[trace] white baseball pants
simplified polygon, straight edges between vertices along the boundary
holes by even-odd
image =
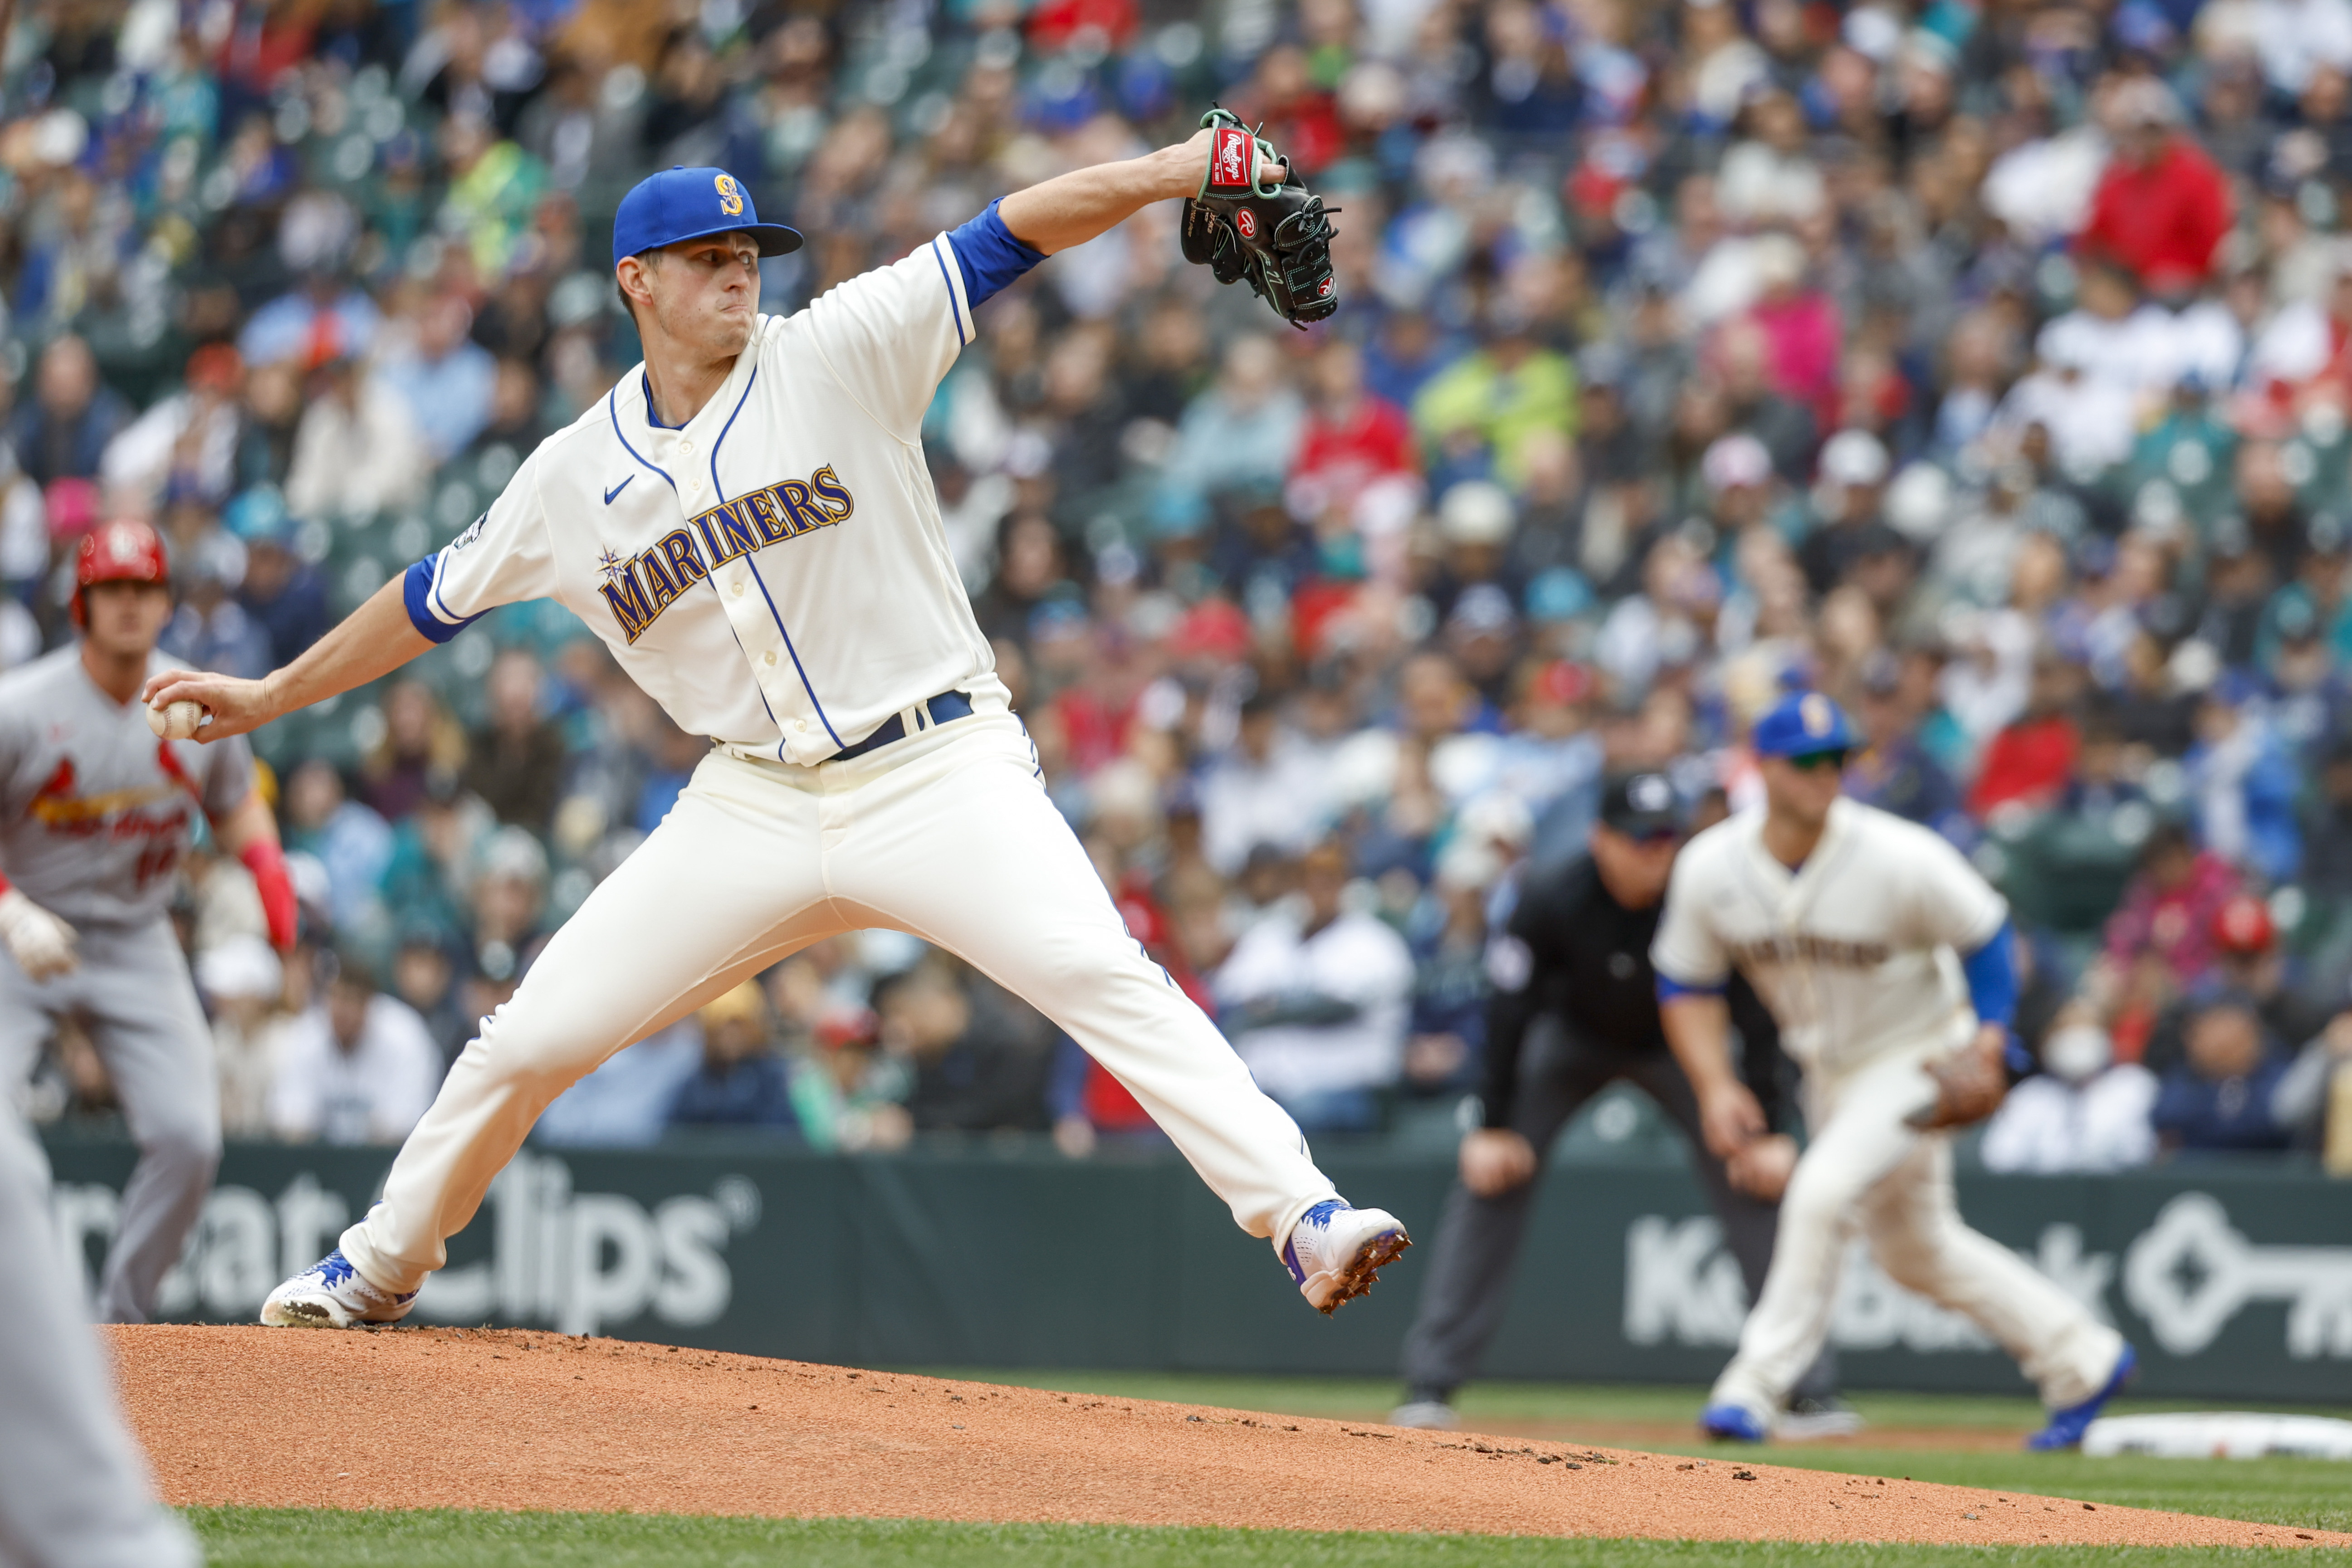
[[[1280,1239],[1312,1205],[1336,1195],[1291,1118],[1259,1089],[1220,1032],[1133,941],[1082,847],[1047,797],[1027,735],[1013,716],[980,711],[852,760],[803,767],[715,752],[703,761],[669,816],[552,937],[512,998],[483,1024],[394,1162],[381,1201],[341,1237],[341,1251],[376,1286],[404,1293],[446,1262],[445,1239],[465,1226],[546,1105],[610,1056],[797,950],[842,931],[896,927],[959,955],[1062,1026],[1136,1096],[1249,1234]]]
[[[1719,1377],[1709,1398],[1766,1415],[1778,1412],[1827,1337],[1843,1256],[1857,1225],[1877,1262],[1895,1282],[1969,1317],[2013,1356],[2052,1409],[2075,1405],[2095,1394],[2112,1373],[2123,1344],[2120,1335],[2003,1246],[1969,1228],[1959,1216],[1954,1194],[1950,1135],[1915,1130],[1904,1119],[1933,1102],[1935,1087],[1922,1068],[1931,1050],[1893,1052],[1827,1084],[1809,1078],[1806,1095],[1812,1136],[1782,1200],[1775,1250],[1760,1298],[1745,1321],[1735,1358]]]
[[[30,1076],[57,1017],[70,1013],[82,1016],[117,1091],[140,1156],[123,1193],[119,1223],[99,1280],[96,1310],[104,1322],[142,1323],[152,1320],[163,1279],[182,1255],[213,1186],[221,1151],[219,1089],[212,1037],[171,921],[163,916],[130,928],[88,924],[80,932],[76,969],[36,983],[0,947],[0,1084],[19,1086]]]

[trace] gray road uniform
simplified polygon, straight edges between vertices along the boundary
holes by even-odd
[[[179,1521],[158,1505],[146,1467],[122,1420],[101,1352],[83,1317],[78,1287],[61,1263],[48,1195],[48,1173],[39,1149],[17,1118],[0,1114],[0,1563],[11,1568],[194,1568],[200,1556]]]
[[[120,1223],[100,1283],[97,1310],[106,1321],[147,1321],[163,1276],[177,1259],[211,1185],[220,1150],[218,1089],[208,1030],[166,913],[179,861],[200,813],[219,817],[241,804],[255,786],[252,753],[242,738],[205,746],[156,739],[139,703],[119,704],[94,683],[71,647],[0,678],[0,869],[27,898],[76,928],[78,967],[43,981],[31,980],[0,943],[0,1079],[13,1094],[26,1080],[58,1018],[71,1014],[87,1027],[114,1084],[141,1156],[123,1194]],[[152,656],[151,672],[178,668],[171,659]]]

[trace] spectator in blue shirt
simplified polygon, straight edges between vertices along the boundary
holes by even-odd
[[[472,314],[463,300],[452,295],[432,300],[419,314],[413,347],[385,356],[376,373],[380,381],[406,402],[435,460],[445,461],[465,449],[489,422],[498,372],[494,356],[467,336]]]
[[[775,1049],[768,1004],[756,982],[748,980],[699,1009],[704,1037],[700,1067],[678,1087],[669,1109],[670,1125],[749,1128],[795,1138],[801,1134],[791,1094],[789,1068]]]
[[[2287,1148],[2289,1131],[2276,1121],[2273,1108],[2274,1091],[2287,1064],[2264,1036],[2258,1006],[2251,998],[2231,991],[2212,994],[2190,1014],[2186,1031],[2186,1060],[2166,1075],[2152,1118],[2164,1148],[2183,1153],[2273,1151]]]

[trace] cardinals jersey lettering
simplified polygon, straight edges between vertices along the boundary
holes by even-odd
[[[242,737],[205,745],[157,739],[140,703],[119,704],[90,679],[77,648],[69,646],[0,678],[0,869],[34,901],[76,926],[135,926],[160,916],[173,893],[175,869],[199,814],[218,816],[240,805],[255,786],[252,753]],[[178,662],[156,654],[150,658],[150,674],[179,668]]]
[[[999,704],[1006,700],[946,539],[919,440],[920,421],[940,381],[974,333],[965,274],[950,237],[943,234],[899,261],[845,282],[790,318],[765,316],[718,393],[680,429],[656,423],[642,364],[625,374],[606,398],[536,449],[482,519],[408,575],[410,618],[436,641],[500,605],[551,596],[576,614],[682,729],[795,763],[812,764],[864,738],[892,715],[942,691],[960,690]]]
[[[1949,1047],[1966,1037],[1974,1021],[1956,954],[1973,952],[1993,937],[2009,916],[2006,903],[1948,843],[1932,831],[1843,797],[1833,804],[1821,842],[1793,874],[1763,847],[1761,809],[1740,814],[1696,836],[1677,858],[1652,955],[1656,972],[1672,985],[1717,988],[1736,967],[1748,979],[1781,1026],[1784,1049],[1806,1068],[1841,1074],[1887,1051],[1923,1046]]]

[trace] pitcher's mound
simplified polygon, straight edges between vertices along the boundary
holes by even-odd
[[[127,1404],[170,1502],[359,1509],[459,1508],[937,1519],[1565,1535],[2011,1543],[2352,1544],[2349,1535],[1743,1463],[1734,1454],[1701,1461],[1517,1438],[1492,1438],[942,1381],[551,1333],[425,1328],[369,1333],[184,1326],[110,1330]]]

